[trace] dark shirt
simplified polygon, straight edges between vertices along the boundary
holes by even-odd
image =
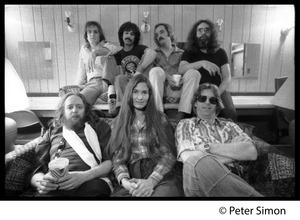
[[[196,53],[192,53],[188,51],[184,51],[184,52],[181,58],[181,61],[186,61],[189,63],[198,62],[196,61],[206,60],[216,64],[220,69],[223,65],[228,63],[228,57],[225,50],[221,48],[215,53],[213,54],[204,53],[200,51]],[[218,86],[221,84],[222,79],[220,75],[219,74],[215,74],[215,76],[211,76],[207,70],[202,67],[201,68],[197,70],[201,73],[201,77],[200,84],[205,83],[210,83],[214,84]]]
[[[124,51],[124,49],[120,50],[116,55],[115,53],[115,57],[117,65],[121,65],[125,75],[131,75],[136,72],[137,67],[141,60],[144,53],[147,48],[147,46],[143,45],[138,45],[134,47],[129,51]]]
[[[32,175],[38,171],[45,173],[48,171],[48,164],[53,158],[54,160],[55,155],[58,151],[59,146],[62,146],[61,142],[63,138],[62,131],[62,127],[58,127],[60,128],[48,129],[37,146],[36,151],[35,165],[33,167],[33,171]],[[86,164],[70,145],[66,141],[65,147],[61,153],[60,152],[60,157],[65,157],[69,159],[69,165],[68,167],[69,171],[82,171],[89,170],[90,166]],[[110,138],[111,131],[110,127],[105,121],[100,121],[91,127],[96,131],[98,138],[101,150],[102,158],[102,162],[109,159],[105,152]],[[96,157],[91,147],[88,143],[84,133],[83,129],[76,132],[87,148],[92,154]]]

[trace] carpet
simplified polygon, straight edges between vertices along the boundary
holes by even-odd
[[[290,158],[285,156],[273,153],[269,153],[268,156],[270,170],[271,174],[271,178],[272,180],[276,180],[290,178],[294,178],[295,176],[295,162],[294,158]]]

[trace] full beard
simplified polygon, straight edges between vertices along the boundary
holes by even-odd
[[[65,126],[72,130],[77,131],[84,127],[85,121],[86,121],[85,118],[72,118],[71,116],[71,119],[68,119],[64,118],[64,122]]]
[[[198,39],[198,44],[200,49],[207,49],[210,41],[208,37],[207,36],[203,36],[199,38]]]

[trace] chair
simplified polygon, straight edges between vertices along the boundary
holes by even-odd
[[[17,137],[15,141],[15,145],[23,145],[40,136],[43,135],[44,131],[45,131],[45,127],[43,124],[33,111],[29,110],[21,110],[13,112],[9,113],[6,113],[5,116],[6,117],[13,119],[17,124]]]

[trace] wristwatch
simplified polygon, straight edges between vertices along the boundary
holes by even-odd
[[[210,145],[209,144],[205,144],[204,147],[205,151],[208,153],[210,153]]]

